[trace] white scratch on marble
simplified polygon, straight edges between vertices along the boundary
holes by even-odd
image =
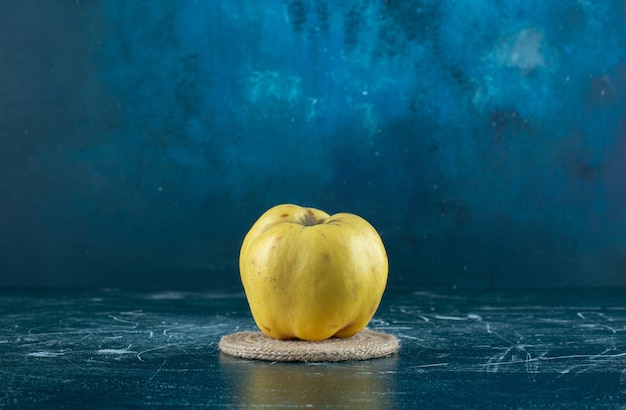
[[[160,366],[156,371],[148,380],[149,383],[157,376],[162,369],[165,364],[167,361],[167,359],[165,359]]]
[[[56,352],[44,351],[41,351],[37,352],[33,352],[26,355],[32,357],[49,358],[54,358],[65,355],[66,352]]]
[[[137,352],[137,356],[136,356],[138,360],[143,362],[144,360],[140,357],[145,353],[146,353],[150,352],[167,348],[173,345],[169,344],[168,344],[166,345],[160,346],[150,349],[145,350],[138,353]]]
[[[100,349],[96,352],[102,354],[109,354],[113,355],[118,354],[134,354],[137,352],[129,350],[131,349],[132,344],[128,344],[130,345],[127,348],[123,349]]]
[[[568,360],[569,359],[582,359],[597,360],[598,358],[607,359],[611,359],[623,357],[626,357],[626,351],[625,353],[611,354],[612,355],[605,354],[587,355],[583,354],[571,355],[560,356],[538,357],[527,360],[513,360],[504,362],[500,361],[496,362],[488,362],[482,365],[483,367],[488,366],[494,366],[514,364],[524,363],[531,362],[540,361],[538,362],[545,361]]]
[[[415,367],[417,368],[423,368],[438,367],[447,366],[450,364],[446,362],[447,363],[438,363],[419,365]]]
[[[434,318],[440,320],[462,321],[464,321],[468,320],[468,317],[451,316],[439,315],[435,315]]]
[[[132,328],[133,329],[139,326],[139,323],[121,319],[113,315],[109,315],[109,317],[116,321],[123,323],[129,324],[133,325]]]

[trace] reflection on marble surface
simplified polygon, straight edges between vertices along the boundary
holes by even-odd
[[[386,358],[359,362],[320,364],[275,363],[244,361],[221,354],[219,358],[221,368],[231,375],[230,382],[239,404],[244,406],[273,408],[282,407],[311,407],[315,408],[334,407],[373,409],[387,409],[395,407],[395,379],[392,375],[397,374],[398,355]]]

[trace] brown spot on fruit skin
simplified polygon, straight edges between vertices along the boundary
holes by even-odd
[[[272,246],[268,249],[273,250],[275,250],[277,246],[277,245],[282,239],[282,237],[276,237],[274,241]]]
[[[280,217],[285,218],[289,216],[289,214],[287,213],[285,213],[280,215],[282,216]]]
[[[261,326],[269,333],[273,333],[272,332],[271,328],[268,327],[264,325]]]

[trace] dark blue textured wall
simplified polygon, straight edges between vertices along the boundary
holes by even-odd
[[[390,256],[390,285],[400,286],[440,285],[466,287],[626,286],[626,13],[623,1],[395,1],[267,0],[251,2],[222,1],[22,1],[0,1],[0,285],[148,286],[185,287],[238,286],[237,258],[240,243],[250,225],[268,206],[288,202],[360,214],[378,227]]]

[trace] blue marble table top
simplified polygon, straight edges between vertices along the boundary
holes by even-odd
[[[222,335],[255,328],[243,293],[236,291],[181,292],[177,291],[140,292],[117,290],[3,290],[0,296],[0,407],[116,408],[165,406],[197,408],[266,407],[396,408],[435,407],[483,408],[540,408],[571,407],[618,408],[626,405],[626,307],[621,290],[595,290],[489,293],[458,291],[388,291],[370,327],[396,335],[403,342],[399,353],[386,358],[362,362],[320,363],[275,363],[237,359],[220,353],[217,345]]]

